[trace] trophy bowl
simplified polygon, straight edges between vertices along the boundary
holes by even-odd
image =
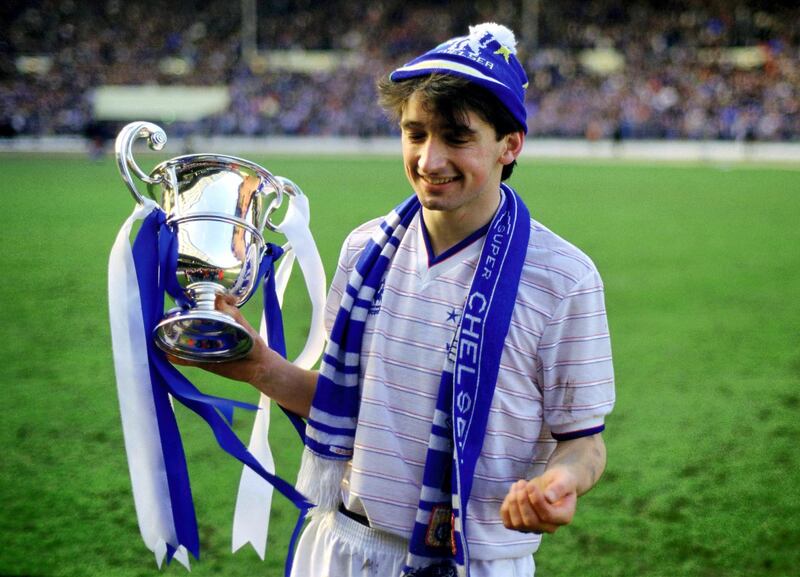
[[[273,175],[261,166],[237,157],[213,154],[194,154],[181,156],[162,162],[146,175],[135,163],[131,154],[132,142],[138,138],[147,138],[152,149],[162,148],[166,137],[160,128],[150,123],[140,122],[127,125],[118,135],[116,148],[118,165],[121,174],[137,202],[142,203],[143,199],[130,174],[131,169],[147,186],[147,195],[164,209],[167,225],[174,229],[177,242],[177,261],[174,268],[174,279],[166,279],[180,292],[179,306],[168,311],[155,328],[153,338],[159,348],[176,357],[194,362],[222,362],[237,359],[247,354],[253,345],[253,339],[244,327],[230,316],[214,309],[216,294],[233,295],[237,306],[243,305],[257,288],[260,264],[267,248],[263,233],[265,228],[273,228],[268,218],[281,204],[287,180]]]

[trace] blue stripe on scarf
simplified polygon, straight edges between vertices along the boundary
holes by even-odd
[[[354,430],[350,428],[333,427],[312,419],[309,419],[309,423],[313,429],[333,435],[354,436]]]
[[[360,368],[356,365],[351,366],[333,356],[325,354],[323,358],[325,362],[333,368],[337,373],[352,374],[358,374]]]

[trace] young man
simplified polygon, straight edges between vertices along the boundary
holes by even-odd
[[[472,27],[468,36],[452,39],[393,72],[380,86],[382,104],[399,119],[405,173],[415,194],[386,216],[361,225],[346,238],[329,296],[328,317],[331,336],[319,373],[301,370],[273,353],[260,339],[245,360],[206,368],[251,384],[288,409],[308,418],[307,441],[297,487],[319,506],[297,547],[295,576],[413,575],[532,576],[540,536],[572,521],[578,497],[595,485],[604,468],[603,422],[614,403],[613,373],[602,283],[590,258],[531,218],[521,198],[505,183],[522,149],[527,128],[523,92],[528,81],[516,57],[513,33],[495,23]],[[222,297],[216,306],[246,324],[238,310]]]

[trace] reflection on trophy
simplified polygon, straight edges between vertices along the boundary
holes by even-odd
[[[230,316],[215,310],[214,303],[217,293],[235,296],[237,306],[244,304],[257,287],[260,263],[267,247],[263,234],[265,227],[274,229],[268,217],[281,205],[284,194],[295,194],[298,189],[291,181],[273,175],[262,167],[243,159],[215,154],[195,154],[176,157],[158,164],[148,175],[137,166],[132,155],[132,145],[136,139],[146,139],[151,149],[160,150],[166,142],[166,135],[160,127],[146,122],[134,122],[123,128],[116,139],[116,159],[121,176],[138,204],[145,202],[133,180],[131,172],[147,185],[147,194],[161,206],[177,239],[177,261],[174,266],[174,278],[162,279],[162,284],[175,286],[179,296],[170,291],[180,306],[169,311],[157,326],[153,336],[158,347],[179,358],[204,362],[221,362],[243,357],[254,344],[246,330]]]

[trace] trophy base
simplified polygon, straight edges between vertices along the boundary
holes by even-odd
[[[253,340],[249,333],[242,326],[229,316],[216,311],[173,309],[157,326],[154,332],[155,345],[167,353],[181,359],[196,362],[215,363],[236,360],[246,355],[253,347]]]

